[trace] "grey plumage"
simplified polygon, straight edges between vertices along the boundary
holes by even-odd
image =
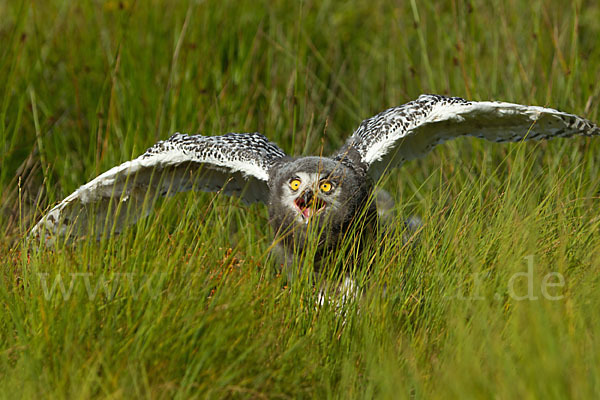
[[[583,118],[548,108],[499,102],[472,102],[459,98],[434,95],[422,95],[416,100],[382,112],[362,122],[340,150],[330,157],[289,157],[276,145],[260,134],[232,133],[221,136],[192,136],[177,134],[153,146],[138,158],[111,169],[80,188],[49,211],[32,229],[30,236],[44,236],[48,244],[57,236],[74,236],[86,233],[90,218],[100,222],[109,221],[117,230],[149,212],[156,196],[191,190],[221,191],[226,194],[239,196],[247,202],[261,201],[268,204],[270,220],[276,235],[275,239],[286,258],[291,259],[304,250],[309,222],[314,221],[321,232],[316,259],[334,249],[347,231],[366,232],[376,224],[377,211],[371,197],[373,185],[384,173],[414,158],[421,157],[439,143],[464,135],[475,136],[497,142],[600,134],[598,126]],[[99,234],[103,230],[97,229],[93,234]]]
[[[303,157],[278,163],[273,170],[269,181],[270,193],[268,205],[270,220],[275,233],[275,242],[286,266],[290,265],[295,255],[304,251],[309,239],[309,222],[312,222],[312,232],[316,232],[319,241],[314,263],[316,270],[321,267],[319,261],[325,255],[334,250],[348,232],[356,231],[363,232],[374,229],[377,217],[377,211],[369,196],[372,190],[372,184],[364,169],[354,167],[354,163],[348,160],[343,161],[320,157]],[[289,184],[296,178],[301,182],[299,189],[294,190]],[[315,214],[307,215],[303,212],[303,206],[313,207]],[[327,193],[319,187],[324,183],[332,185]]]

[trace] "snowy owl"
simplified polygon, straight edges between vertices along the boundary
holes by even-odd
[[[111,169],[79,188],[49,211],[32,229],[31,236],[44,238],[46,244],[52,243],[55,238],[87,234],[100,235],[108,225],[110,231],[120,231],[123,226],[148,213],[157,197],[192,190],[214,191],[239,196],[247,203],[262,202],[267,204],[276,242],[288,261],[304,249],[310,226],[324,233],[318,241],[315,262],[334,249],[347,232],[369,232],[377,220],[377,210],[372,198],[374,184],[386,172],[410,160],[424,155],[439,143],[465,135],[473,136],[496,142],[511,142],[577,135],[591,136],[600,134],[600,128],[591,122],[578,116],[543,107],[521,105],[503,102],[472,102],[461,98],[436,95],[421,95],[418,99],[397,107],[391,108],[363,121],[342,147],[330,157],[319,156],[291,157],[260,133],[230,133],[220,136],[187,135],[176,133],[167,140],[158,142],[139,157]]]

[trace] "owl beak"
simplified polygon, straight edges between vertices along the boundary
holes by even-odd
[[[294,204],[300,213],[306,221],[316,214],[324,209],[326,205],[326,203],[317,197],[312,190],[308,189],[301,194],[294,202]]]

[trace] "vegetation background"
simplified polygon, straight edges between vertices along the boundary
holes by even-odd
[[[271,235],[264,206],[244,207],[239,201],[214,194],[183,194],[161,202],[153,215],[118,236],[43,249],[22,239],[40,213],[94,176],[138,154],[175,131],[209,134],[260,130],[290,154],[327,153],[337,148],[364,118],[427,93],[449,94],[475,100],[491,99],[559,108],[598,122],[600,98],[600,3],[591,0],[421,1],[142,1],[4,1],[0,1],[0,227],[5,234],[0,244],[0,397],[101,398],[246,398],[600,398],[600,235],[600,137],[498,145],[474,139],[458,140],[440,147],[424,159],[409,163],[382,184],[396,198],[397,234],[382,238],[379,254],[351,255],[371,268],[366,294],[339,307],[334,302],[316,308],[314,288],[305,278],[289,285],[267,258]],[[404,246],[400,237],[403,217],[419,214],[425,223],[416,246]]]

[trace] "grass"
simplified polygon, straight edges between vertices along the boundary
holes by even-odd
[[[265,207],[211,194],[184,194],[159,202],[154,214],[118,236],[41,249],[23,238],[42,211],[99,173],[135,156],[175,131],[210,134],[260,130],[290,154],[325,154],[338,148],[362,119],[426,92],[551,106],[599,121],[600,7],[592,2],[531,1],[513,0],[494,5],[484,1],[418,2],[353,1],[199,2],[84,1],[0,2],[0,226],[6,234],[0,244],[1,283],[0,288],[0,393],[2,397],[101,398],[276,397],[356,398],[597,398],[600,394],[600,298],[598,270],[600,266],[600,140],[583,138],[503,145],[468,139],[449,143],[393,173],[381,184],[396,198],[397,230],[383,240],[379,254],[349,255],[371,268],[366,295],[336,310],[332,303],[316,309],[314,290],[306,276],[288,284],[267,256],[272,236]],[[416,247],[404,247],[400,238],[403,217],[417,213],[425,222]]]

